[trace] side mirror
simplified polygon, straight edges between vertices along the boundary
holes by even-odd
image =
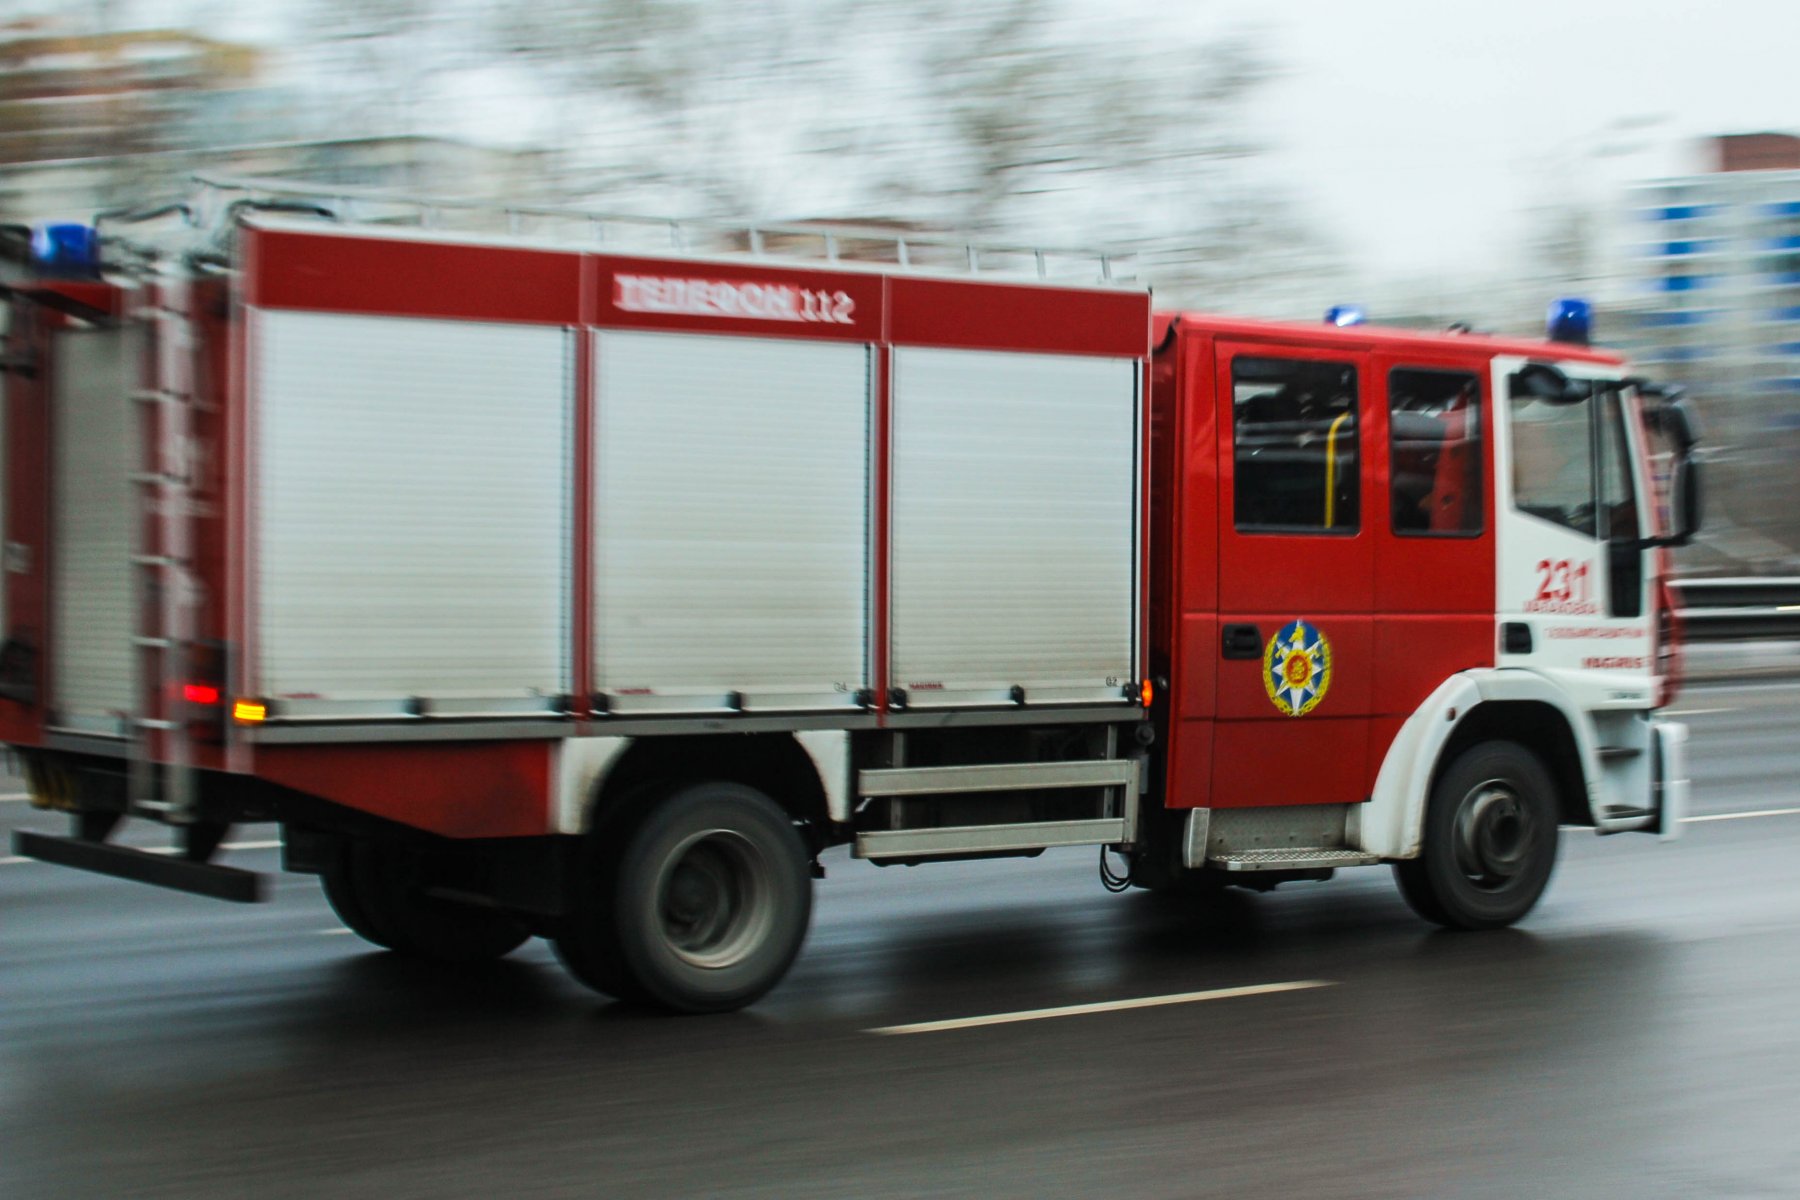
[[[1685,459],[1699,441],[1699,429],[1692,412],[1682,400],[1679,393],[1669,394],[1665,402],[1646,409],[1646,419],[1652,428],[1670,439],[1679,449]]]
[[[1703,491],[1699,466],[1690,453],[1683,451],[1678,457],[1671,482],[1671,506],[1674,529],[1666,534],[1643,539],[1636,542],[1638,549],[1687,546],[1701,528]]]
[[[1676,520],[1676,530],[1669,536],[1668,545],[1679,546],[1689,544],[1702,525],[1702,488],[1699,467],[1691,454],[1684,451],[1678,460],[1673,483],[1673,507]]]

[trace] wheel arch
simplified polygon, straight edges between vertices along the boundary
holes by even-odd
[[[825,844],[834,815],[820,758],[831,758],[832,741],[815,739],[804,745],[795,735],[785,733],[668,735],[619,739],[600,756],[604,761],[588,764],[576,798],[579,808],[565,833],[602,829],[629,813],[645,786],[671,788],[704,781],[730,781],[757,789],[807,827],[815,849]]]
[[[1358,842],[1364,849],[1388,859],[1414,859],[1420,852],[1426,806],[1436,782],[1450,763],[1467,748],[1485,740],[1511,740],[1540,756],[1556,784],[1560,820],[1565,824],[1594,825],[1592,786],[1598,775],[1598,758],[1583,715],[1552,682],[1534,673],[1513,669],[1463,672],[1446,681],[1406,720],[1384,759],[1371,800],[1360,815]]]

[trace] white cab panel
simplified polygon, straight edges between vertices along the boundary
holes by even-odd
[[[720,711],[737,694],[746,710],[851,707],[867,681],[869,480],[871,387],[870,352],[864,344],[606,331],[595,334],[595,680],[614,712]]]
[[[123,717],[134,708],[131,555],[134,551],[132,521],[138,510],[133,491],[135,418],[130,409],[139,334],[130,328],[67,330],[55,334],[52,430],[52,696],[58,726],[101,732],[124,732]]]
[[[1520,418],[1509,401],[1509,377],[1526,364],[1524,359],[1500,356],[1494,360],[1493,386],[1496,397],[1498,593],[1495,605],[1499,622],[1523,625],[1531,631],[1532,649],[1529,654],[1502,650],[1500,666],[1536,670],[1566,690],[1580,710],[1647,710],[1653,696],[1653,598],[1637,616],[1616,617],[1609,614],[1608,545],[1594,534],[1569,528],[1523,510],[1519,489],[1554,490],[1552,480],[1565,475],[1576,493],[1592,482],[1593,445],[1587,430]],[[1574,379],[1613,379],[1621,372],[1592,364],[1563,362],[1557,365]],[[1586,416],[1587,404],[1562,410]]]
[[[572,335],[561,328],[265,310],[254,316],[252,355],[254,377],[256,662],[261,693],[280,700],[283,715],[379,714],[388,703],[414,697],[433,700],[433,711],[540,711],[554,706],[545,698],[568,691],[568,535],[571,525]]]
[[[1005,703],[1016,685],[1029,703],[1119,700],[1135,669],[1139,374],[1132,360],[902,347],[894,351],[891,631],[892,683],[906,690],[909,707]]]

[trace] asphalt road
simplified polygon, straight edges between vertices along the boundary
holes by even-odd
[[[272,904],[245,909],[13,859],[0,861],[0,1197],[348,1197],[971,1196],[1691,1197],[1800,1196],[1800,683],[1762,682],[1691,689],[1679,704],[1694,728],[1695,817],[1680,842],[1571,833],[1546,900],[1518,929],[1480,936],[1434,932],[1411,916],[1381,868],[1193,910],[1101,891],[1090,852],[1054,853],[1034,861],[882,869],[832,858],[807,949],[788,982],[749,1013],[670,1019],[603,1003],[567,979],[541,943],[473,975],[406,963],[341,934],[309,877],[280,877]],[[0,828],[56,824],[10,798],[0,801]],[[1212,999],[1120,1009],[1112,1002],[1247,988]],[[1041,1019],[969,1026],[965,1019],[1022,1011]],[[247,848],[234,859],[273,870],[273,851]],[[1060,1016],[1039,1010],[1087,1003],[1110,1007]],[[911,1034],[870,1030],[951,1021]]]

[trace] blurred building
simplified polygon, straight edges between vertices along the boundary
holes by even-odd
[[[219,113],[238,108],[259,70],[260,56],[250,47],[219,42],[184,31],[156,30],[71,34],[28,23],[0,29],[0,164],[167,150],[193,144],[203,125],[212,137]]]
[[[1800,459],[1800,136],[1755,132],[1712,139],[1712,171],[1643,185],[1630,195],[1641,287],[1630,312],[1632,353],[1653,375],[1689,388],[1707,428],[1707,442],[1715,448],[1715,515],[1722,518],[1712,548],[1727,567],[1800,571],[1800,508],[1792,501],[1793,464]]]
[[[359,186],[487,200],[529,196],[542,190],[545,162],[541,153],[488,149],[440,138],[400,135],[346,137],[302,91],[267,84],[264,52],[179,30],[77,31],[48,19],[0,24],[0,220],[25,223],[51,219],[84,219],[96,212],[184,194],[194,173],[303,179],[328,186]]]

